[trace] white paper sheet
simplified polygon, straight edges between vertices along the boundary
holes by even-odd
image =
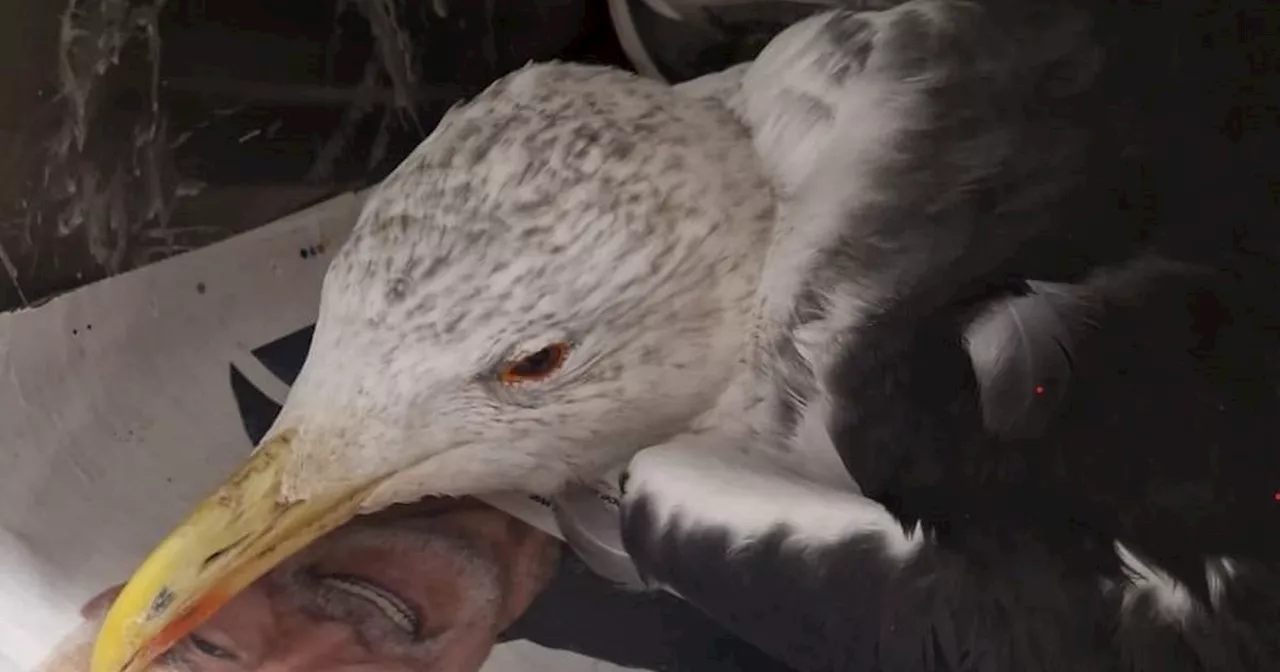
[[[154,545],[252,449],[249,424],[233,391],[233,377],[279,404],[289,388],[261,348],[311,326],[317,313],[319,289],[326,265],[356,220],[363,194],[347,194],[227,241],[88,286],[39,307],[0,316],[0,597],[0,671],[32,669],[79,622],[78,607],[102,589],[126,578]],[[494,499],[497,504],[549,532],[557,533],[549,510],[520,495]],[[486,671],[542,669],[549,653],[540,653],[537,667],[515,666],[531,643],[501,644]],[[568,653],[556,652],[556,670],[608,670],[621,668]]]

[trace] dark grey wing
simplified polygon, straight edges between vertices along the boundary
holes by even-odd
[[[765,363],[773,384],[769,432],[794,441],[816,426],[834,429],[851,474],[873,495],[898,457],[894,447],[903,432],[920,434],[923,441],[981,431],[974,381],[958,381],[955,390],[923,391],[890,368],[908,352],[961,375],[968,365],[962,340],[964,327],[987,302],[1025,291],[1025,279],[1072,280],[1101,262],[1132,255],[1151,221],[1137,207],[1121,212],[1114,207],[1115,187],[1131,190],[1144,179],[1122,144],[1126,100],[1108,101],[1111,57],[1129,52],[1104,53],[1108,37],[1097,32],[1090,3],[1040,0],[911,0],[882,11],[824,13],[801,22],[777,36],[745,73],[737,107],[752,130],[758,154],[775,179],[781,198],[778,228],[761,283]],[[872,395],[890,396],[872,412],[832,417],[836,399],[862,399]],[[928,404],[942,404],[947,417],[919,419]],[[908,391],[929,397],[916,402],[903,397]],[[853,379],[832,377],[837,367]]]
[[[1249,39],[1235,5],[1198,24],[1167,3],[912,0],[884,12],[833,12],[799,23],[770,45],[744,77],[742,108],[784,197],[780,223],[762,288],[766,365],[775,386],[773,427],[794,444],[823,426],[865,496],[829,490],[756,461],[777,444],[667,447],[643,452],[633,461],[624,506],[624,541],[641,571],[800,669],[1019,671],[1030,670],[1280,670],[1280,540],[1276,491],[1280,489],[1280,311],[1262,288],[1280,281],[1274,249],[1223,272],[1222,240],[1259,245],[1275,238],[1276,204],[1250,166],[1276,174],[1249,148],[1232,153],[1212,139],[1211,71],[1233,68],[1206,30]],[[1019,294],[985,335],[999,342],[995,358],[973,357],[974,320],[997,302]],[[1162,261],[1149,247],[1205,261],[1205,273]],[[1217,228],[1207,184],[1232,194]],[[1058,385],[1048,409],[1032,397],[1041,377]],[[1195,164],[1191,150],[1220,149],[1216,162]],[[1070,292],[1031,280],[1075,283]]]
[[[918,528],[904,528],[896,518],[873,500],[796,479],[744,455],[737,447],[700,446],[696,449],[658,448],[640,453],[630,467],[624,504],[623,532],[628,551],[649,581],[679,594],[736,633],[800,671],[901,672],[1103,672],[1122,669],[1108,647],[1108,615],[1116,613],[1121,597],[1102,590],[1095,575],[1067,575],[1062,562],[1040,538],[1018,537],[968,554],[957,552]],[[1119,578],[1118,564],[1109,575]]]
[[[887,482],[909,445],[948,453],[983,436],[976,382],[967,370],[963,331],[991,302],[1027,291],[1027,281],[1075,282],[1097,268],[1154,252],[1214,264],[1236,261],[1242,243],[1274,266],[1278,210],[1254,148],[1223,146],[1222,123],[1243,113],[1267,116],[1260,104],[1231,106],[1250,88],[1246,68],[1216,32],[1240,7],[1204,3],[1204,24],[1166,3],[1107,3],[1084,0],[911,0],[882,11],[825,13],[798,23],[772,41],[743,77],[740,109],[783,196],[778,231],[762,281],[764,349],[773,387],[771,432],[794,441],[817,426],[830,429],[853,477],[873,496],[898,497]],[[1232,132],[1273,148],[1276,134],[1251,121]],[[1230,221],[1213,218],[1211,184],[1232,197],[1220,206]],[[1241,23],[1230,34],[1246,42],[1254,30]],[[1260,90],[1277,90],[1274,73]]]
[[[858,380],[892,380],[896,396],[868,389],[844,397],[834,406],[836,419],[869,418],[868,422],[899,421],[905,429],[874,435],[880,446],[833,437],[847,464],[877,467],[869,494],[907,521],[943,530],[978,523],[1026,530],[1066,515],[1087,528],[1145,548],[1189,590],[1203,599],[1208,593],[1204,563],[1218,555],[1280,564],[1280,511],[1280,335],[1280,305],[1270,298],[1280,274],[1247,274],[1173,262],[1157,257],[1140,257],[1123,264],[1103,267],[1076,285],[1035,285],[1027,295],[1000,303],[968,332],[972,367],[953,364],[957,341],[927,338],[944,330],[916,330],[909,357],[870,361],[852,357],[832,371],[853,391]],[[971,399],[958,411],[957,390]]]
[[[1208,602],[1185,606],[1164,572],[1140,555],[1071,520],[1069,510],[1022,529],[976,522],[927,533],[922,526],[903,527],[899,519],[873,500],[795,478],[735,446],[686,446],[654,448],[637,455],[628,473],[621,526],[627,550],[649,584],[674,592],[731,631],[798,671],[899,672],[1265,672],[1280,664],[1280,572],[1266,562],[1217,560],[1199,565],[1212,580]]]
[[[1249,11],[1247,4],[1199,3],[1206,13],[1195,21],[1166,3],[910,0],[885,11],[823,13],[783,31],[743,76],[741,108],[784,199],[762,286],[766,361],[773,406],[769,429],[794,445],[824,428],[861,491],[907,521],[944,529],[965,518],[1034,526],[1036,502],[1046,502],[1042,518],[1067,511],[1122,539],[1143,518],[1148,531],[1186,556],[1214,550],[1270,554],[1262,541],[1222,529],[1276,524],[1266,500],[1277,479],[1277,392],[1275,303],[1263,289],[1280,279],[1280,204],[1270,187],[1280,174],[1246,143],[1225,143],[1223,123],[1247,112],[1274,119],[1248,92],[1280,90],[1280,72],[1242,65],[1267,55],[1253,33],[1279,21]],[[999,382],[975,374],[966,332],[997,301],[1034,291],[1034,301],[1006,303],[1006,317],[1036,314],[1039,326],[1071,307],[1031,280],[1078,283],[1092,294],[1104,326],[1086,332],[1087,374],[1061,338],[1026,359],[991,360]],[[1162,257],[1204,265],[1207,276],[1182,276],[1168,285],[1124,278]],[[1227,134],[1275,149],[1280,127],[1241,120]],[[1142,517],[1163,507],[1162,528]],[[1031,396],[1042,384],[1051,409]],[[1021,333],[1022,342],[1043,341],[1045,334]],[[1018,386],[1029,401],[1013,410]],[[1205,190],[1215,184],[1231,201]]]
[[[1280,314],[1280,307],[1270,298],[1280,273],[1245,273],[1144,257],[1099,269],[1077,285],[1032,285],[1030,293],[1000,306],[971,333],[971,344],[1000,348],[999,356],[973,356],[978,371],[948,370],[923,347],[893,367],[898,381],[920,381],[910,398],[915,413],[935,402],[930,420],[948,417],[947,393],[963,384],[976,384],[987,424],[1000,431],[972,433],[968,445],[945,433],[900,433],[900,459],[888,471],[880,497],[906,525],[920,522],[948,550],[966,558],[973,571],[1015,572],[1019,545],[1040,539],[1062,562],[1062,576],[1095,575],[1104,585],[1113,580],[1099,551],[1110,539],[1124,568],[1121,602],[1096,615],[1112,635],[1109,646],[1124,670],[1269,670],[1280,664],[1280,486]],[[1021,613],[1040,591],[1057,589],[1052,576],[1005,593],[1010,613]],[[849,397],[849,413],[903,412],[881,396]],[[1008,558],[982,553],[986,543],[1008,548]],[[1036,395],[1037,380],[1057,386],[1053,394]]]

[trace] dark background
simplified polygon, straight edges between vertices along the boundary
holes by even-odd
[[[381,178],[428,134],[447,107],[530,60],[560,58],[630,67],[615,37],[604,0],[322,0],[316,3],[269,0],[19,0],[0,4],[0,300],[0,310],[33,305],[55,294],[261,225],[341,191],[368,185]]]

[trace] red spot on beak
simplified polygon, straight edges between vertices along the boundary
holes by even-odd
[[[151,642],[147,643],[141,654],[149,662],[156,659],[190,634],[219,610],[231,597],[225,590],[215,589],[160,632]]]

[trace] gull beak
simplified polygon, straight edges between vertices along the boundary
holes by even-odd
[[[202,503],[153,551],[127,583],[108,612],[95,644],[91,672],[142,672],[156,658],[195,629],[237,593],[309,543],[354,517],[360,504],[377,483],[351,487],[288,503],[281,495],[282,476],[290,454],[294,449],[292,432],[284,432],[269,439],[250,457],[249,461]]]

